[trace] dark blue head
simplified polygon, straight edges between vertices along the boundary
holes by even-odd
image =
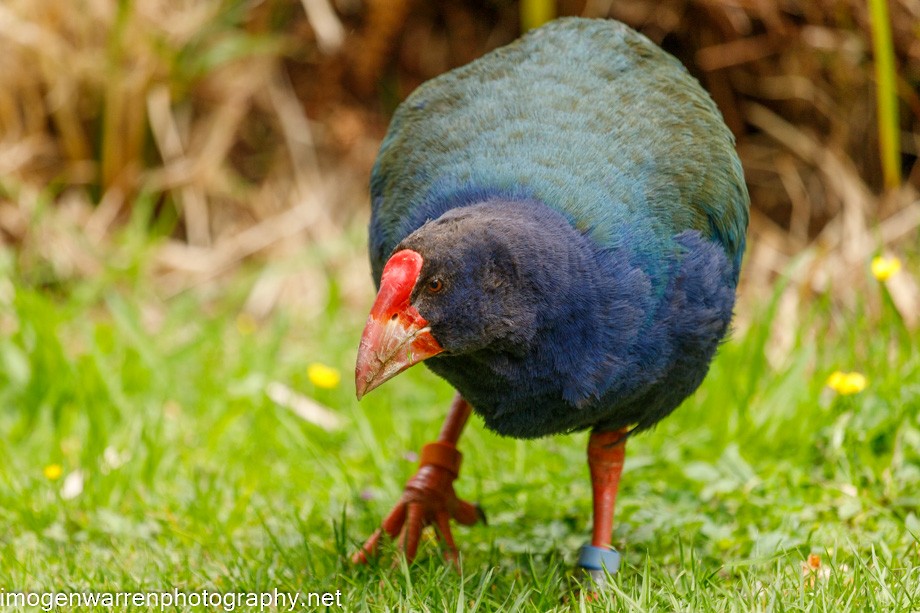
[[[420,332],[432,336],[440,350],[425,357],[436,355],[482,357],[487,355],[522,356],[532,350],[535,337],[558,321],[573,322],[583,317],[593,298],[590,281],[597,273],[590,242],[578,234],[561,214],[539,203],[492,201],[450,210],[434,220],[430,220],[399,243],[386,267],[393,268],[395,259],[404,260],[407,252],[419,255],[421,265],[412,282],[404,308],[413,308],[425,323],[391,343],[386,355],[362,341],[363,362],[359,359],[358,387],[362,394],[384,381],[376,371],[398,372],[421,359],[418,350],[407,349]],[[380,328],[397,316],[393,308],[377,308],[379,321],[368,320],[372,331]],[[392,283],[384,279],[381,283],[381,295]],[[395,360],[401,368],[392,367]]]

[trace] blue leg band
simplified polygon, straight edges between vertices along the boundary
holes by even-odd
[[[589,570],[601,571],[606,567],[607,572],[612,575],[616,573],[620,563],[620,555],[615,549],[611,548],[596,547],[591,545],[584,545],[579,551],[577,566]]]

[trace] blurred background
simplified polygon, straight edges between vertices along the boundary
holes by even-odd
[[[844,302],[867,276],[852,271],[866,268],[872,256],[917,248],[920,175],[920,2],[916,0],[635,0],[449,0],[147,0],[143,2],[7,0],[0,7],[0,244],[25,277],[51,288],[99,274],[118,253],[112,239],[127,223],[145,229],[157,248],[140,266],[163,298],[219,283],[245,262],[267,262],[363,226],[368,218],[367,180],[376,151],[394,107],[420,83],[515,39],[525,29],[558,15],[612,17],[626,22],[678,57],[711,93],[736,136],[753,203],[743,297],[759,300],[780,271],[791,276],[784,307],[790,315],[798,302],[820,294]],[[246,307],[256,319],[266,317],[280,301],[316,307],[323,304],[324,274],[300,269],[256,283]],[[361,245],[351,253],[328,254],[318,265],[339,278],[346,302],[367,302],[369,284]],[[899,275],[888,288],[899,311],[913,329],[920,309],[917,286],[911,275]]]

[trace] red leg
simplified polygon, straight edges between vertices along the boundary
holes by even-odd
[[[471,413],[471,406],[458,394],[455,398],[443,425],[437,441],[456,445],[461,435]]]
[[[592,484],[593,502],[593,531],[591,544],[583,546],[579,552],[578,565],[584,572],[594,589],[604,589],[608,572],[611,575],[617,572],[620,562],[620,555],[611,545],[614,508],[621,474],[623,467],[628,428],[615,431],[595,431],[590,434],[587,453]]]
[[[611,546],[614,509],[625,456],[625,448],[628,429],[607,432],[592,432],[589,439],[588,450],[588,459],[593,491],[593,524],[592,547],[607,547]]]
[[[398,543],[410,562],[415,556],[422,530],[428,525],[434,525],[439,538],[447,548],[447,558],[456,561],[457,551],[450,529],[450,518],[464,525],[471,525],[485,518],[477,506],[461,500],[454,494],[453,481],[458,477],[462,456],[455,446],[471,413],[471,407],[459,394],[453,403],[437,441],[425,445],[420,455],[420,466],[418,471],[407,484],[402,497],[378,529],[352,557],[353,563],[364,563],[375,552],[384,531],[392,538],[398,537]]]

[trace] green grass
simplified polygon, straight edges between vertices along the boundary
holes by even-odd
[[[920,608],[920,355],[887,301],[878,315],[859,302],[851,312],[834,311],[820,300],[806,311],[788,357],[778,366],[764,357],[777,309],[760,306],[750,330],[725,344],[703,388],[659,428],[630,441],[614,539],[625,560],[610,592],[586,604],[566,579],[577,549],[589,535],[590,493],[584,456],[585,434],[525,442],[496,437],[474,419],[461,443],[466,457],[457,492],[485,506],[491,524],[455,531],[463,555],[460,573],[444,565],[433,540],[424,541],[416,564],[391,566],[390,552],[367,567],[352,567],[346,557],[377,525],[416,468],[407,456],[436,435],[452,391],[423,368],[413,368],[357,404],[349,377],[366,309],[351,306],[331,274],[326,308],[314,313],[293,310],[278,314],[250,333],[236,318],[258,270],[245,271],[217,297],[188,293],[163,304],[145,281],[143,248],[134,247],[96,282],[58,283],[0,253],[0,554],[0,588],[8,591],[238,591],[333,592],[339,589],[345,610],[628,610],[913,611]],[[266,398],[267,382],[281,381],[340,412],[348,427],[331,433],[310,425]],[[858,395],[837,398],[823,383],[836,369],[864,372],[870,385]],[[314,389],[305,372],[314,360],[333,365],[346,375],[337,390]],[[307,251],[286,266],[329,268],[326,251]],[[75,470],[85,475],[81,494],[62,498],[62,483]],[[811,552],[822,556],[819,575],[803,578],[803,563]],[[50,464],[61,464],[65,477],[51,481],[42,472]],[[361,250],[355,237],[335,253]]]

